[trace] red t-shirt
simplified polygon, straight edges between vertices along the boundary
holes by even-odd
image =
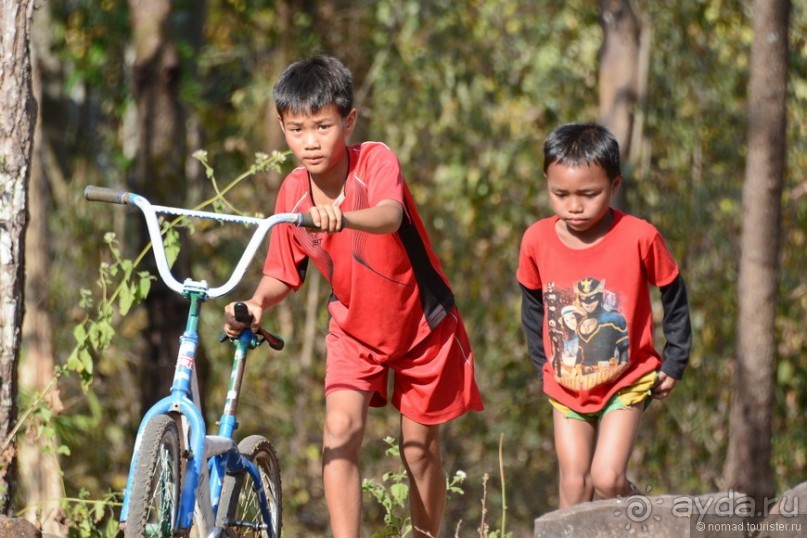
[[[562,242],[555,231],[557,217],[543,219],[532,225],[523,235],[517,279],[525,288],[542,291],[544,307],[543,340],[547,360],[543,367],[545,393],[570,408],[582,413],[598,412],[615,393],[661,365],[661,358],[654,346],[652,312],[648,285],[660,287],[671,283],[678,274],[678,267],[659,232],[648,222],[614,210],[614,221],[611,228],[599,243],[584,249],[571,249]]]
[[[272,229],[269,248],[263,274],[279,279],[296,290],[302,285],[309,258],[315,264],[331,285],[333,291],[329,306],[331,321],[343,332],[377,354],[376,360],[386,361],[408,351],[438,325],[454,305],[453,293],[435,255],[395,155],[387,146],[376,141],[348,147],[349,168],[340,209],[345,213],[372,207],[382,200],[395,200],[404,207],[404,217],[399,231],[389,234],[373,234],[347,229],[335,234],[315,233],[292,226],[282,226]],[[301,167],[292,171],[284,180],[279,190],[275,212],[309,212],[312,202],[308,172]]]

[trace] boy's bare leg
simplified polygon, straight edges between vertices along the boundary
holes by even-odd
[[[410,503],[410,515],[413,527],[413,537],[439,537],[442,518],[446,502],[446,481],[441,461],[439,437],[439,425],[424,425],[402,416],[401,423],[401,456],[410,481],[409,499]]]
[[[561,412],[553,408],[554,434],[555,446],[559,464],[559,508],[565,508],[573,505],[592,500],[594,491],[590,475],[592,458],[594,454],[596,428],[593,423],[564,417]]]
[[[361,481],[358,463],[359,454],[364,434],[370,397],[370,393],[348,390],[340,390],[327,394],[326,399],[326,412],[323,439],[323,478],[326,501],[330,517],[331,528],[334,538],[358,538],[360,534],[361,516]]]
[[[616,410],[608,413],[600,420],[599,429],[595,452],[591,468],[592,484],[598,496],[605,499],[620,496],[626,497],[632,494],[630,483],[627,478],[627,469],[629,461],[637,436],[643,409],[641,405]]]

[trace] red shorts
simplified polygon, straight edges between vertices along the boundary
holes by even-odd
[[[483,409],[482,399],[474,379],[473,357],[465,327],[455,307],[438,326],[422,341],[404,355],[383,363],[368,359],[374,354],[360,342],[333,328],[326,338],[327,354],[325,385],[325,393],[343,389],[372,392],[370,406],[381,407],[386,404],[389,372],[394,371],[392,403],[404,416],[422,424],[430,425],[443,423],[473,410],[479,411]]]

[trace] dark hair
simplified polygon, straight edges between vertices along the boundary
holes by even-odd
[[[353,83],[351,71],[338,59],[328,56],[316,56],[309,59],[296,62],[287,67],[280,76],[273,89],[273,93],[278,114],[282,117],[287,112],[312,114],[330,105],[336,105],[342,117],[346,117],[353,108]]]
[[[619,145],[613,134],[606,128],[594,123],[584,123],[580,122],[560,125],[551,132],[544,144],[544,174],[548,170],[549,166],[554,163],[575,166],[595,164],[603,168],[611,181],[621,175]]]

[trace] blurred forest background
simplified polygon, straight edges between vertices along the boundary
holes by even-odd
[[[186,307],[156,281],[144,301],[138,283],[113,297],[111,285],[121,281],[104,234],[115,231],[121,257],[134,260],[144,246],[139,213],[83,200],[85,185],[131,189],[162,205],[195,206],[216,194],[203,164],[191,154],[202,149],[220,187],[244,175],[226,197],[235,209],[252,214],[270,214],[280,179],[295,164],[288,160],[277,170],[249,172],[259,152],[285,151],[271,99],[271,86],[286,64],[317,51],[339,56],[354,72],[359,124],[352,141],[381,140],[396,151],[454,289],[472,339],[486,410],[449,423],[442,432],[447,473],[466,472],[465,494],[450,497],[445,526],[462,537],[475,534],[482,517],[495,529],[506,511],[507,531],[524,536],[536,517],[558,506],[550,409],[539,392],[520,327],[520,295],[514,278],[521,234],[535,220],[549,215],[542,172],[541,142],[558,123],[591,120],[609,124],[623,141],[627,184],[621,205],[661,229],[688,282],[695,343],[689,369],[671,398],[648,408],[629,472],[644,492],[694,494],[729,488],[724,475],[738,334],[738,255],[747,146],[749,61],[752,39],[752,1],[624,2],[492,0],[49,0],[35,3],[31,38],[34,90],[39,106],[29,188],[24,331],[20,359],[18,485],[11,512],[49,520],[55,498],[74,508],[81,499],[108,502],[86,517],[114,518],[126,477],[135,431],[144,408],[167,391]],[[276,445],[283,469],[284,529],[288,536],[325,536],[328,524],[319,473],[327,286],[312,273],[304,288],[263,321],[288,342],[281,354],[260,348],[247,369],[238,436],[262,432]],[[807,478],[807,279],[807,4],[795,1],[791,12],[785,172],[782,194],[778,297],[774,319],[775,348],[771,469],[777,494]],[[239,257],[249,235],[242,229],[198,224],[182,232],[175,274],[221,283]],[[223,304],[250,295],[259,277],[264,249],[236,293],[206,305],[200,366],[209,421],[217,420],[227,383],[231,348],[218,343]],[[380,481],[383,472],[400,470],[400,462],[386,455],[384,437],[398,432],[398,416],[390,407],[372,411],[365,443],[364,476]],[[366,497],[367,528],[382,527],[382,511]],[[147,257],[133,272],[149,268]]]

